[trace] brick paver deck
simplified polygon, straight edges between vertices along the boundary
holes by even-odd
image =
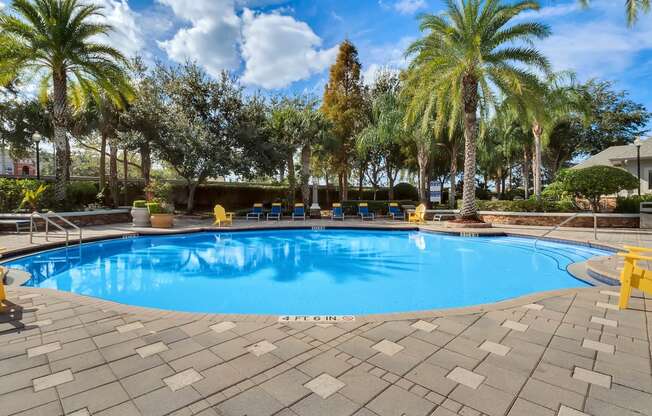
[[[627,311],[616,310],[617,292],[600,287],[531,296],[487,307],[358,318],[353,322],[325,324],[278,322],[277,317],[179,313],[138,308],[53,290],[17,287],[8,289],[12,306],[0,316],[0,415],[171,415],[286,416],[333,415],[379,416],[522,415],[530,416],[619,415],[652,415],[652,369],[651,364],[652,298],[636,293]]]

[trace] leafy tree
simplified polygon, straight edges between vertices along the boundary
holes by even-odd
[[[476,145],[478,130],[478,109],[485,116],[494,99],[495,92],[492,85],[505,95],[520,95],[525,88],[537,85],[537,77],[531,69],[549,71],[549,62],[534,47],[514,45],[514,42],[530,42],[534,39],[546,37],[550,31],[546,25],[532,22],[513,22],[514,18],[523,12],[540,8],[537,2],[521,1],[514,3],[504,3],[498,0],[464,0],[460,2],[447,2],[447,8],[443,14],[421,16],[421,30],[428,33],[408,48],[407,53],[415,56],[409,67],[408,81],[417,85],[416,104],[431,108],[436,115],[434,128],[440,132],[447,123],[452,132],[458,123],[463,122],[465,139],[463,200],[461,215],[464,220],[477,219],[477,209],[475,201]]]
[[[326,85],[323,97],[322,111],[331,122],[334,136],[337,140],[337,148],[335,152],[334,159],[338,172],[340,192],[340,197],[343,201],[348,199],[348,181],[350,170],[351,158],[355,151],[355,136],[362,129],[361,121],[364,102],[363,93],[364,89],[361,76],[361,65],[359,61],[357,49],[346,39],[340,46],[336,62],[330,69],[329,80]]]
[[[385,70],[378,72],[370,92],[371,100],[369,119],[369,125],[362,130],[357,136],[357,145],[364,158],[379,163],[372,163],[372,169],[369,180],[376,189],[379,185],[380,169],[382,167],[388,182],[390,200],[394,199],[393,188],[400,168],[404,159],[401,144],[408,134],[405,130],[403,121],[405,116],[404,108],[400,100],[400,80],[398,74]]]
[[[59,202],[64,201],[69,167],[69,146],[67,132],[69,114],[68,107],[68,83],[72,80],[83,88],[92,83],[107,91],[117,91],[125,82],[123,66],[127,62],[119,51],[105,44],[95,41],[96,37],[105,35],[113,29],[110,25],[97,22],[97,18],[102,16],[102,7],[92,4],[85,4],[77,0],[14,0],[6,13],[0,14],[0,32],[5,46],[0,47],[0,81],[7,84],[17,77],[34,75],[40,77],[43,93],[52,85],[52,109],[53,139],[57,152],[57,163],[55,193]]]
[[[652,113],[648,112],[644,106],[629,99],[627,92],[614,90],[613,82],[593,79],[580,86],[584,96],[589,97],[588,103],[589,123],[584,125],[577,119],[573,120],[576,129],[580,131],[580,140],[577,153],[595,154],[611,146],[622,145],[633,143],[635,139],[645,134],[648,130],[647,126],[652,117]]]
[[[28,101],[12,98],[0,102],[0,136],[4,142],[8,144],[13,158],[22,158],[29,155],[33,148],[32,135],[37,132],[45,138],[51,137],[52,129],[51,121],[45,107],[41,103],[34,99]]]
[[[560,171],[555,182],[550,185],[546,190],[546,194],[561,197],[569,196],[575,199],[588,199],[594,212],[599,212],[600,208],[599,202],[602,196],[617,194],[622,191],[635,189],[639,183],[638,179],[628,172],[622,169],[609,166],[598,166],[600,165],[581,169],[567,169]]]

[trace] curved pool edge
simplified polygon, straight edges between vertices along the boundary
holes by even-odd
[[[297,225],[240,227],[191,227],[180,229],[153,229],[145,231],[131,231],[102,236],[96,236],[77,238],[71,238],[68,245],[73,247],[80,244],[146,236],[155,236],[189,234],[205,232],[222,232],[226,233],[237,232],[273,230],[327,230],[331,229],[348,230],[415,231],[468,238],[483,237],[516,237],[532,239],[537,237],[524,233],[499,231],[498,229],[479,229],[470,236],[468,230],[434,229],[408,225],[385,225],[381,224],[375,225],[368,224],[360,225],[349,224],[343,225],[330,224],[322,226]],[[57,249],[67,246],[65,241],[58,241],[54,242],[45,242],[36,246],[6,250],[0,258],[0,264],[31,254]],[[572,244],[614,252],[618,251],[623,248],[615,244],[603,243],[597,243],[585,240],[551,237],[546,236],[540,239],[546,241]]]
[[[255,314],[207,313],[178,311],[130,305],[91,296],[77,294],[53,289],[18,286],[13,286],[7,300],[24,297],[25,295],[35,301],[32,295],[39,295],[47,294],[65,301],[73,301],[82,306],[93,306],[103,311],[112,311],[118,313],[165,318],[218,320],[238,322],[251,322],[266,323],[279,322],[279,318],[285,315]],[[589,293],[598,291],[608,286],[562,289],[539,292],[501,301],[470,306],[426,310],[422,311],[353,315],[358,322],[382,322],[440,318],[450,316],[460,316],[499,311],[519,307],[552,298],[579,294],[585,292]],[[306,322],[283,322],[287,324],[306,324]]]

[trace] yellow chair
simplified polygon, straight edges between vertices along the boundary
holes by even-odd
[[[624,266],[620,276],[621,286],[619,304],[619,309],[627,309],[629,298],[633,288],[652,294],[652,270],[645,269],[637,265],[637,261],[652,261],[652,256],[643,255],[643,253],[652,253],[652,248],[647,248],[632,246],[625,246],[623,247],[630,252],[617,254],[624,258]]]
[[[214,212],[215,220],[213,224],[218,226],[229,225],[233,224],[233,212],[226,212],[224,208],[220,205],[216,205],[214,208]]]
[[[427,221],[425,221],[426,206],[423,204],[421,204],[416,207],[415,212],[411,213],[409,213],[408,222],[411,223],[423,224]]]

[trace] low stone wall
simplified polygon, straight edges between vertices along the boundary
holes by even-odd
[[[62,217],[78,226],[91,226],[131,222],[130,209],[114,209],[112,210],[105,210],[78,212],[71,212],[57,213]],[[29,215],[21,214],[0,214],[0,219],[7,220],[29,220]],[[16,231],[15,225],[9,224],[0,224],[0,231]],[[35,221],[39,229],[44,228],[44,221],[36,217]],[[50,218],[55,222],[65,227],[67,226],[64,222],[54,217]]]
[[[513,225],[551,226],[556,226],[574,214],[548,213],[531,213],[501,212],[481,211],[479,214],[483,221],[496,224]],[[638,214],[597,214],[597,222],[598,228],[639,228],[640,220]],[[574,218],[563,226],[568,227],[577,227],[592,228],[594,224],[594,217],[590,214],[583,214]]]

